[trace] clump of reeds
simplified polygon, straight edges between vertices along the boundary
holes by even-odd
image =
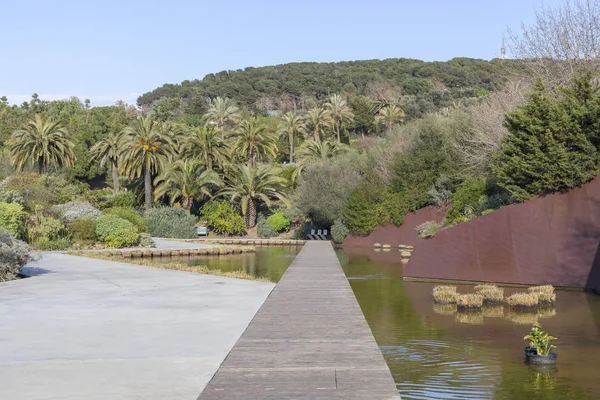
[[[537,308],[539,301],[539,297],[538,293],[534,292],[520,292],[512,295],[507,298],[507,302],[511,308],[521,310],[529,310]]]
[[[458,312],[455,318],[456,322],[467,324],[478,325],[480,325],[484,323],[484,317],[482,313],[480,312]]]
[[[479,294],[475,293],[464,294],[458,295],[457,306],[459,310],[469,310],[480,309],[483,304],[483,296]]]
[[[433,290],[433,299],[436,304],[454,304],[457,302],[458,294],[455,286],[435,286]]]
[[[504,308],[502,304],[487,305],[483,304],[485,305],[482,308],[482,313],[484,317],[493,318],[503,317],[504,315]]]
[[[528,290],[531,293],[542,293],[553,294],[555,289],[552,285],[540,285],[542,286],[537,286],[529,287]]]
[[[541,306],[554,306],[556,302],[556,294],[554,293],[540,292],[538,294],[538,304]]]
[[[504,289],[491,284],[484,284],[482,285],[476,285],[474,288],[475,292],[483,296],[483,302],[486,304],[501,304],[504,299]]]
[[[506,318],[512,322],[517,324],[524,325],[531,325],[538,321],[539,316],[536,312],[531,312],[515,311],[513,310],[508,312]]]
[[[457,305],[454,303],[450,304],[434,304],[433,306],[433,310],[436,314],[447,315],[452,315],[456,313],[457,311]]]

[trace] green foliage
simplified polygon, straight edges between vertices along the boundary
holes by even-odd
[[[533,350],[539,355],[543,355],[545,356],[549,355],[552,349],[556,347],[550,343],[558,338],[551,336],[547,334],[542,330],[542,326],[537,322],[533,325],[529,334],[524,337],[524,341],[525,340],[529,342],[529,347]]]
[[[34,173],[18,173],[10,176],[3,185],[3,190],[9,190],[18,191],[24,199],[24,205],[28,210],[33,211],[38,204],[47,207],[57,204],[64,203],[82,198],[87,189],[87,185],[80,182],[71,183],[61,175],[49,174],[41,175]]]
[[[434,236],[437,232],[441,226],[438,222],[434,221],[426,221],[416,227],[417,236],[420,238],[430,238]]]
[[[82,242],[93,241],[96,236],[95,232],[96,228],[95,220],[91,218],[84,218],[82,219],[78,219],[69,224],[68,228],[73,240],[75,241]]]
[[[96,221],[96,230],[95,230],[97,239],[104,242],[107,246],[117,248],[135,245],[138,241],[139,234],[136,227],[130,222],[115,215],[101,215]]]
[[[78,219],[89,218],[95,219],[101,215],[100,211],[94,207],[88,202],[77,201],[74,201],[63,204],[56,205],[52,207],[52,211],[60,215],[63,221],[70,223]]]
[[[274,231],[278,233],[288,231],[290,227],[290,220],[285,216],[283,212],[278,212],[269,216],[266,220],[268,224]]]
[[[141,233],[139,236],[139,246],[144,247],[155,247],[155,243],[151,236],[147,233]]]
[[[10,235],[7,231],[0,229],[0,282],[16,279],[17,278],[21,267],[31,260],[29,248],[24,242],[17,240]]]
[[[27,227],[27,235],[29,242],[34,243],[37,239],[45,238],[51,241],[65,238],[67,236],[67,232],[62,221],[47,214],[40,210],[36,210],[28,222]]]
[[[171,238],[196,238],[195,227],[197,220],[194,216],[189,214],[181,208],[175,207],[159,207],[146,210],[144,216],[148,226],[148,232],[152,237]]]
[[[343,242],[345,238],[349,233],[349,229],[345,226],[341,219],[337,219],[334,223],[331,228],[331,235],[334,242],[339,244],[343,243]]]
[[[71,241],[69,239],[65,238],[51,239],[47,237],[43,236],[37,238],[32,242],[32,246],[35,250],[44,251],[56,251],[68,249],[71,245]]]
[[[486,189],[486,182],[484,178],[478,177],[467,177],[463,183],[459,187],[450,197],[451,205],[447,212],[446,217],[449,222],[456,222],[457,219],[469,213],[480,214],[480,206],[487,204]],[[482,201],[482,196],[484,197],[484,201]]]
[[[28,215],[21,204],[15,203],[8,203],[0,202],[0,228],[3,228],[16,238],[23,237],[24,233],[24,224]]]
[[[133,193],[129,191],[122,191],[115,194],[115,193],[102,190],[95,190],[93,191],[89,191],[86,196],[89,202],[99,209],[102,210],[113,207],[121,207],[132,208],[137,205],[135,197]]]
[[[137,228],[140,233],[148,231],[148,225],[146,221],[137,211],[132,208],[120,207],[112,207],[104,210],[103,213],[107,215],[115,215],[132,223]]]
[[[278,236],[278,232],[272,228],[262,214],[258,217],[257,224],[257,233],[260,238],[267,239],[269,238]]]
[[[22,205],[26,204],[25,203],[25,199],[20,191],[14,190],[7,190],[5,191],[0,191],[0,202],[9,203],[18,203]]]
[[[532,93],[528,95],[526,104],[507,114],[505,124],[510,133],[503,142],[499,153],[495,156],[492,168],[493,173],[499,185],[509,191],[517,201],[524,201],[533,196],[566,189],[582,184],[594,177],[599,171],[600,151],[600,134],[598,130],[598,120],[600,116],[600,93],[590,74],[584,74],[574,78],[569,87],[552,92],[548,90],[540,80],[535,83]]]
[[[219,235],[231,236],[236,235],[244,235],[246,230],[246,226],[243,218],[236,212],[235,212],[228,202],[213,200],[206,203],[203,207],[201,213],[201,220],[206,223],[209,230]]]

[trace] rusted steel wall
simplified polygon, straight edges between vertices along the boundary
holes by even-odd
[[[406,277],[483,281],[528,284],[551,284],[556,286],[583,287],[600,290],[600,176],[589,183],[563,194],[556,194],[535,198],[521,204],[512,205],[476,219],[439,232],[431,239],[419,240],[404,273]]]
[[[423,222],[434,220],[439,222],[444,218],[445,210],[432,207],[427,207],[406,215],[403,224],[398,227],[393,225],[381,226],[377,227],[369,236],[363,236],[349,235],[344,241],[343,246],[368,246],[372,247],[375,243],[388,244],[395,246],[402,244],[415,246],[418,240],[415,228]]]

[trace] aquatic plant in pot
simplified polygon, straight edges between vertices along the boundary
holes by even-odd
[[[537,321],[533,326],[529,334],[524,337],[524,340],[529,341],[529,346],[525,347],[526,361],[531,364],[555,364],[558,356],[557,354],[551,351],[555,346],[551,344],[551,341],[556,340],[556,338],[547,334],[542,330],[542,326]]]

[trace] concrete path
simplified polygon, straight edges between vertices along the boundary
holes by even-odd
[[[260,399],[289,400],[293,399],[394,400],[400,399],[392,376],[356,300],[332,247],[329,242],[307,242],[227,357],[221,367],[200,396],[198,400],[256,400]]]
[[[22,270],[35,277],[0,284],[0,399],[23,400],[59,399],[114,400],[145,399],[195,399],[212,376],[274,286],[273,284],[196,274],[65,255],[57,253],[44,253],[43,258]]]

